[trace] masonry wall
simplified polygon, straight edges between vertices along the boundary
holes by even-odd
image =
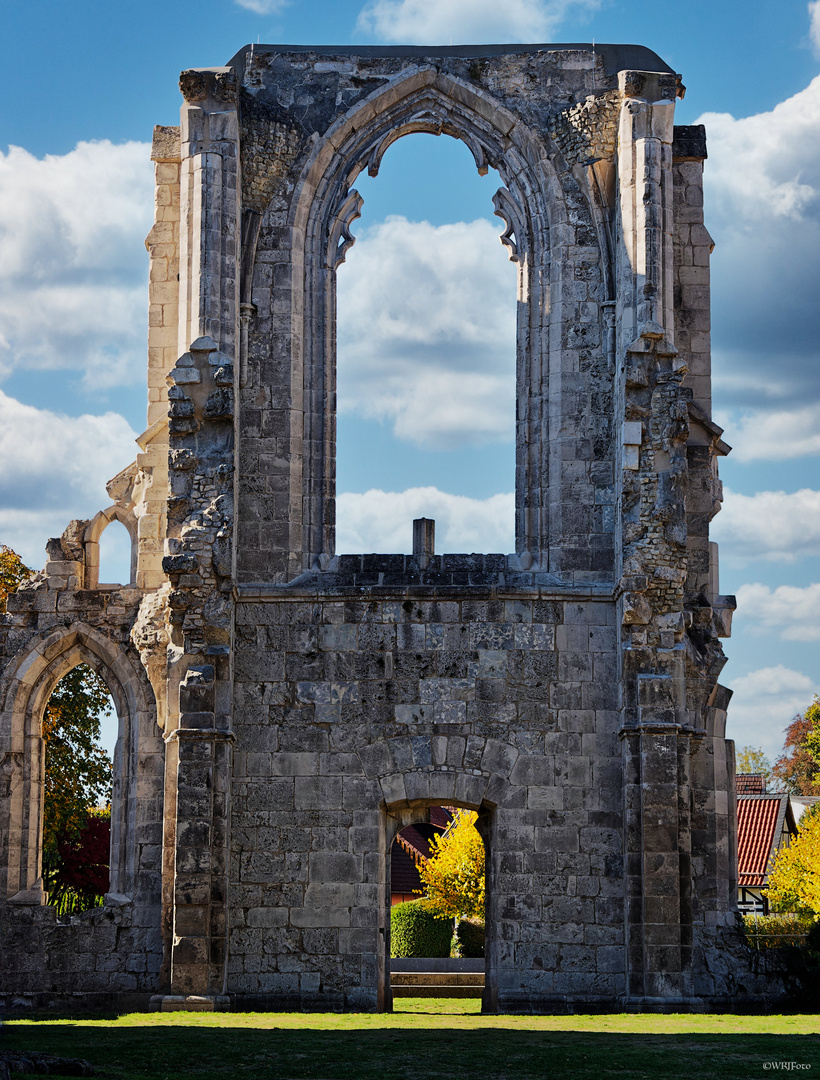
[[[614,605],[607,601],[532,595],[532,591],[474,586],[468,600],[458,589],[410,587],[393,600],[342,585],[330,593],[249,599],[238,606],[234,774],[232,793],[231,914],[228,990],[277,1004],[307,1000],[356,1008],[376,999],[386,948],[389,846],[404,812],[422,819],[431,800],[473,806],[487,816],[494,917],[490,919],[492,984],[502,1008],[572,996],[613,1002],[624,990],[620,743],[618,737]],[[373,574],[386,571],[392,560],[369,557],[357,561]],[[458,566],[459,557],[441,557],[436,564]]]

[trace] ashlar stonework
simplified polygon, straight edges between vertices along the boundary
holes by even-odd
[[[389,1009],[389,847],[397,831],[442,804],[475,808],[488,854],[486,1011],[735,1007],[778,991],[753,973],[735,927],[737,884],[733,745],[724,738],[729,692],[718,683],[735,600],[721,595],[709,523],[721,504],[717,461],[728,449],[710,415],[709,235],[702,221],[703,128],[673,126],[681,79],[651,51],[635,46],[309,48],[246,46],[225,66],[183,72],[181,127],[155,129],[156,221],[149,234],[148,425],[135,460],[109,483],[110,506],[49,542],[46,568],[17,592],[0,624],[0,997],[5,1007],[104,1003],[157,1008],[283,1007]],[[375,176],[388,146],[413,131],[463,139],[481,172],[496,168],[504,183],[493,199],[502,239],[518,272],[516,542],[515,553],[335,555],[335,280],[363,203],[353,184],[362,169]],[[42,710],[59,677],[80,661],[94,666],[113,691],[120,723],[113,805],[112,888],[103,908],[59,924],[41,885]],[[114,518],[133,536],[133,580],[120,586],[98,582],[98,537]]]

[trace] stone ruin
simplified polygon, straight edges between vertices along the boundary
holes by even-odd
[[[710,414],[709,234],[702,221],[703,128],[673,126],[681,78],[646,47],[576,45],[438,48],[246,46],[226,66],[183,71],[181,126],[155,128],[156,220],[149,234],[148,424],[135,459],[108,484],[112,505],[48,543],[46,569],[17,591],[0,622],[0,1005],[54,1007],[389,1009],[389,847],[398,830],[442,804],[476,809],[487,853],[486,1011],[731,1008],[766,996],[735,930],[737,879],[733,744],[724,738],[729,691],[718,683],[735,599],[721,595],[709,523],[722,501],[716,462],[729,450]],[[435,555],[422,523],[413,554],[335,555],[335,279],[363,201],[352,184],[364,168],[374,176],[389,145],[413,131],[463,139],[481,173],[496,168],[504,184],[492,199],[518,279],[515,553]],[[59,678],[79,662],[93,666],[109,685],[120,720],[112,807],[111,888],[103,907],[60,923],[42,885],[43,709]],[[99,536],[117,518],[133,541],[133,580],[120,586],[99,583]]]

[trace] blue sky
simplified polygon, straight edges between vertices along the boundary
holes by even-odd
[[[677,109],[677,123],[707,123],[706,215],[713,238],[713,341],[715,413],[735,451],[721,466],[727,496],[713,533],[721,543],[721,591],[738,593],[740,604],[722,681],[735,689],[729,735],[777,754],[785,725],[819,688],[820,600],[820,361],[816,331],[820,267],[820,3],[695,2],[668,6],[642,0],[330,0],[212,0],[122,5],[33,1],[5,11],[6,101],[0,129],[0,536],[39,568],[45,542],[75,516],[89,516],[107,503],[103,482],[134,457],[133,438],[145,425],[146,258],[143,241],[151,222],[152,172],[147,151],[153,125],[178,123],[177,74],[185,67],[223,64],[246,42],[324,43],[573,41],[632,42],[647,45],[682,74],[688,93]],[[339,439],[340,548],[407,548],[410,517],[435,515],[442,549],[508,550],[513,463],[511,361],[515,276],[497,237],[503,227],[492,214],[493,175],[480,179],[464,146],[449,139],[415,135],[390,148],[378,178],[357,182],[365,201],[355,244],[339,274],[340,404]],[[365,392],[378,368],[379,392]]]

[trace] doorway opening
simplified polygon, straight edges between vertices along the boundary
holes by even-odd
[[[473,1000],[479,1012],[485,993],[485,891],[487,852],[481,832],[475,827],[479,816],[475,810],[433,804],[420,811],[404,812],[402,820],[411,819],[397,831],[389,850],[390,927],[386,963],[389,1008],[418,1012],[419,1001],[434,998]]]

